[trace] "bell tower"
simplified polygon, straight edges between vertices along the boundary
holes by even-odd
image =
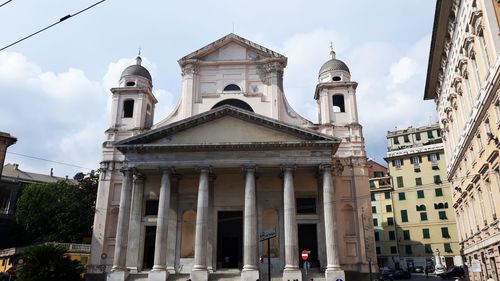
[[[111,88],[112,98],[111,122],[110,127],[106,132],[108,135],[108,140],[117,141],[140,133],[150,129],[153,124],[155,105],[157,101],[152,92],[152,78],[148,70],[141,65],[142,61],[141,56],[136,56],[136,64],[127,67],[122,73],[119,82],[119,87]]]
[[[319,115],[319,124],[324,125],[329,124],[337,126],[343,126],[355,123],[358,124],[358,119],[356,99],[356,88],[358,84],[352,81],[349,68],[343,61],[336,59],[336,55],[332,48],[330,54],[331,58],[323,64],[320,70],[318,80],[319,82],[316,87],[315,96],[318,105]]]

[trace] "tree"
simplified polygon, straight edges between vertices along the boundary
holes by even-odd
[[[98,180],[98,175],[93,171],[83,176],[77,173],[78,179],[76,182],[66,181],[60,181],[52,183],[36,184],[32,184],[25,187],[17,203],[16,216],[16,221],[21,225],[39,242],[47,242],[51,241],[64,242],[73,242],[80,243],[84,237],[89,237],[91,234],[94,214]]]
[[[24,263],[19,268],[19,276],[18,281],[79,281],[83,280],[82,276],[84,269],[78,261],[72,260],[65,255],[66,250],[61,246],[48,244],[50,245],[37,245],[29,248],[23,256]]]

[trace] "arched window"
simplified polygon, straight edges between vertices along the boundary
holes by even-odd
[[[238,85],[234,84],[229,84],[222,90],[225,91],[241,91],[241,89]]]
[[[236,99],[227,99],[219,102],[212,107],[212,109],[225,105],[230,105],[249,111],[254,112],[250,105],[243,101]]]
[[[271,229],[275,229],[278,235],[278,212],[274,209],[266,209],[262,214],[262,230],[265,231]],[[267,242],[263,247],[263,254],[266,258],[268,255],[268,253],[270,253],[270,257],[278,257],[279,255],[279,236],[277,235],[276,237],[270,240],[270,251],[267,247]]]
[[[342,210],[343,216],[345,219],[346,224],[345,231],[345,235],[352,236],[352,235],[356,235],[356,221],[354,209],[351,205],[347,204]]]
[[[181,253],[180,258],[194,258],[195,241],[196,221],[196,212],[193,210],[188,210],[183,214],[182,218],[181,241]]]
[[[130,99],[128,99],[124,101],[123,106],[123,117],[126,118],[131,118],[133,117],[134,105],[134,100]]]
[[[336,112],[345,112],[344,96],[340,94],[337,94],[332,97],[333,99],[333,111]]]
[[[146,117],[145,126],[147,127],[151,127],[152,123],[151,112],[151,107],[148,103],[147,105],[146,110]]]

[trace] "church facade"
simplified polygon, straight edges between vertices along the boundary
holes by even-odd
[[[154,110],[157,101],[152,92],[152,76],[141,64],[141,58],[123,71],[118,87],[112,89],[112,115],[110,127],[106,130],[91,252],[92,271],[108,271],[108,280],[128,280],[134,275],[154,280],[163,280],[184,274],[193,281],[203,281],[225,272],[235,273],[242,280],[264,279],[268,271],[284,280],[302,280],[300,252],[309,250],[309,263],[313,271],[324,272],[326,280],[347,280],[351,274],[368,273],[370,260],[375,262],[373,231],[366,156],[361,126],[358,121],[356,98],[357,83],[351,80],[349,68],[332,53],[332,58],[321,67],[315,93],[310,94],[318,103],[319,123],[314,123],[300,116],[288,103],[283,90],[283,73],[288,59],[282,55],[234,34],[230,34],[178,60],[182,73],[182,93],[178,104],[169,117],[153,125]],[[267,244],[258,240],[262,232],[275,235]]]

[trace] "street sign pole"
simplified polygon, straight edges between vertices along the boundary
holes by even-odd
[[[268,281],[271,281],[271,267],[270,250],[270,239],[272,238],[268,238],[267,240],[268,252]]]
[[[276,230],[274,227],[273,229],[269,229],[264,231],[260,234],[259,240],[262,242],[265,240],[267,240],[267,245],[268,251],[267,256],[268,254],[268,281],[271,281],[271,266],[270,247],[270,239],[276,237]]]

